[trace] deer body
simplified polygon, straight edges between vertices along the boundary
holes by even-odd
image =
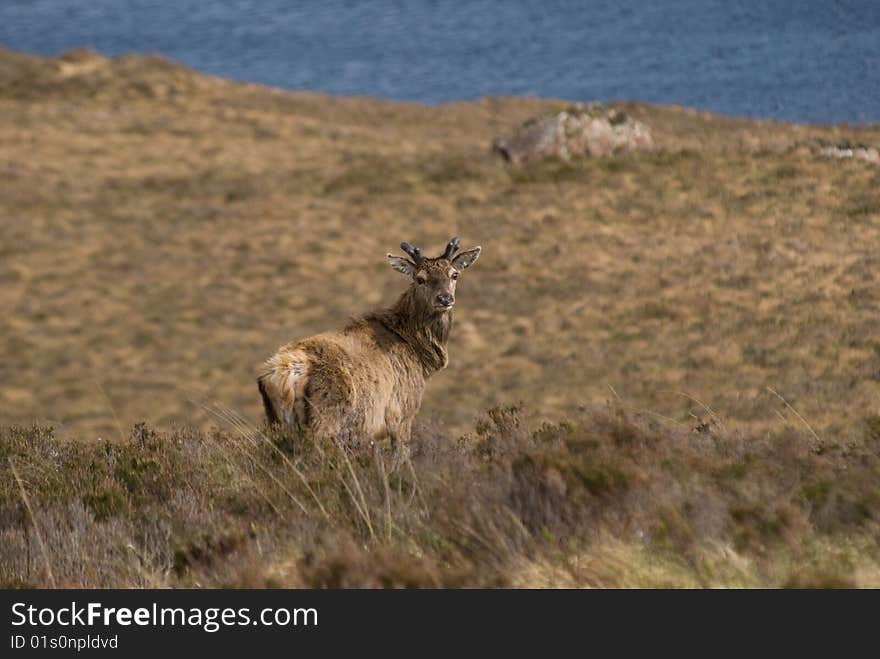
[[[378,441],[388,438],[395,444],[408,445],[413,421],[419,409],[427,378],[448,364],[446,347],[452,322],[455,285],[459,273],[479,258],[480,247],[452,257],[458,247],[458,239],[452,239],[443,256],[433,259],[422,258],[419,250],[404,242],[402,246],[412,259],[388,255],[392,268],[413,278],[410,286],[391,307],[355,319],[341,330],[319,334],[284,346],[267,361],[258,381],[268,421],[295,426],[319,439],[337,440],[350,445],[365,441]]]

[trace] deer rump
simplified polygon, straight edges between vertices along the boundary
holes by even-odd
[[[363,320],[339,332],[323,333],[283,347],[266,364],[266,370],[257,378],[268,421],[289,424],[320,439],[334,439],[349,444],[387,439],[408,438],[413,417],[418,411],[425,383],[421,365],[413,359],[404,340],[379,323]]]

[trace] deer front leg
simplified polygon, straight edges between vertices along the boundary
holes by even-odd
[[[390,432],[392,457],[391,466],[392,473],[408,461],[410,456],[410,447],[412,420],[410,419],[401,424]]]

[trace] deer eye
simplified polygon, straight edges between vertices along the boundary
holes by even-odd
[[[427,276],[422,273],[420,273],[416,276],[416,280],[418,284],[425,284],[427,281]]]
[[[459,278],[459,273],[457,272],[453,272],[451,275],[451,279],[456,280]]]

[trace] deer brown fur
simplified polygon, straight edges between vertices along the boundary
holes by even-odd
[[[396,446],[408,446],[413,420],[419,410],[427,378],[448,364],[446,347],[452,323],[455,287],[459,274],[477,260],[482,248],[476,247],[454,256],[459,246],[458,238],[452,238],[443,255],[435,258],[422,257],[419,249],[405,243],[400,244],[410,258],[388,254],[389,263],[397,271],[411,277],[411,284],[392,306],[356,318],[341,330],[319,334],[284,346],[266,362],[258,382],[268,421],[295,426],[319,439],[337,440],[349,445],[388,438]]]

